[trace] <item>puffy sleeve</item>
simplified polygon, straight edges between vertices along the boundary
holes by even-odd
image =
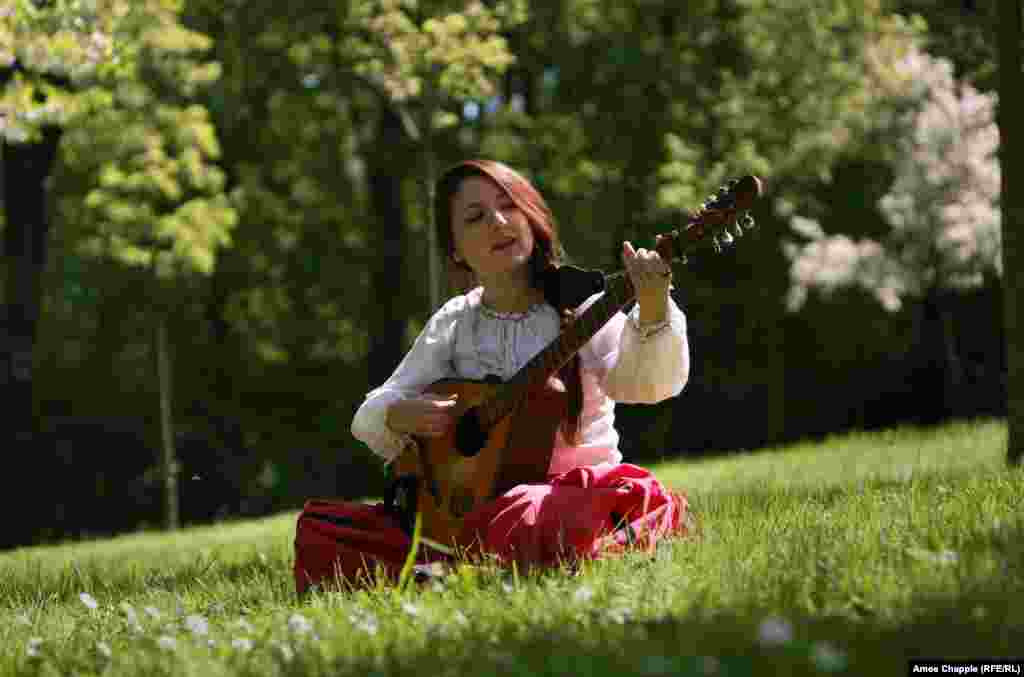
[[[688,381],[690,364],[686,316],[670,296],[667,321],[651,327],[642,327],[639,322],[639,306],[635,305],[628,315],[620,312],[613,316],[581,351],[582,366],[593,373],[606,395],[617,402],[652,404],[679,395]],[[600,294],[592,297],[581,306],[581,311],[599,298]]]
[[[374,452],[390,463],[412,440],[411,436],[393,431],[386,424],[386,413],[389,406],[397,400],[418,396],[434,381],[453,376],[452,349],[455,325],[465,306],[465,296],[459,296],[450,300],[433,315],[415,341],[412,347],[386,382],[368,393],[352,420],[351,433]]]

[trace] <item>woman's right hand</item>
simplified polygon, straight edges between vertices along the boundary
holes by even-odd
[[[425,393],[417,397],[395,401],[388,408],[386,416],[386,425],[395,432],[427,437],[442,437],[456,420],[452,412],[457,400],[457,394],[441,395]]]

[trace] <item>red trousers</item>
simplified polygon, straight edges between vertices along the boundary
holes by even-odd
[[[602,464],[579,468],[548,478],[547,483],[519,485],[471,512],[464,520],[464,539],[470,553],[489,553],[502,563],[516,562],[521,569],[595,557],[638,547],[651,548],[661,537],[686,534],[688,503],[684,494],[669,491],[645,469],[631,464]],[[298,519],[295,544],[296,552],[294,572],[298,593],[303,593],[312,584],[326,584],[340,577],[357,584],[380,569],[389,577],[398,577],[412,541],[386,505],[339,501],[308,501]],[[421,547],[417,555],[417,564],[451,560],[451,556],[429,547]]]

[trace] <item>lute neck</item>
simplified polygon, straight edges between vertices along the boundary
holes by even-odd
[[[538,353],[490,398],[480,405],[479,414],[481,423],[488,429],[516,410],[525,400],[531,390],[542,385],[573,357],[612,317],[635,299],[635,290],[628,276],[622,271],[605,277],[605,293],[563,329],[559,336]]]

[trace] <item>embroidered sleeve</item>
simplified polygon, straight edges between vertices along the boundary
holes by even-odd
[[[358,439],[363,442],[375,453],[390,463],[412,440],[411,436],[393,431],[386,424],[387,407],[398,400],[419,395],[431,384],[440,379],[453,376],[452,355],[452,342],[456,322],[465,304],[465,297],[460,296],[451,300],[434,314],[394,372],[384,384],[369,392],[353,418],[351,432]]]
[[[598,332],[581,353],[585,368],[591,369],[607,395],[616,402],[653,404],[677,395],[682,391],[688,379],[690,360],[685,314],[670,297],[668,315],[665,321],[649,327],[639,323],[639,306],[634,306],[629,315],[619,312]],[[589,299],[585,307],[597,297]]]

